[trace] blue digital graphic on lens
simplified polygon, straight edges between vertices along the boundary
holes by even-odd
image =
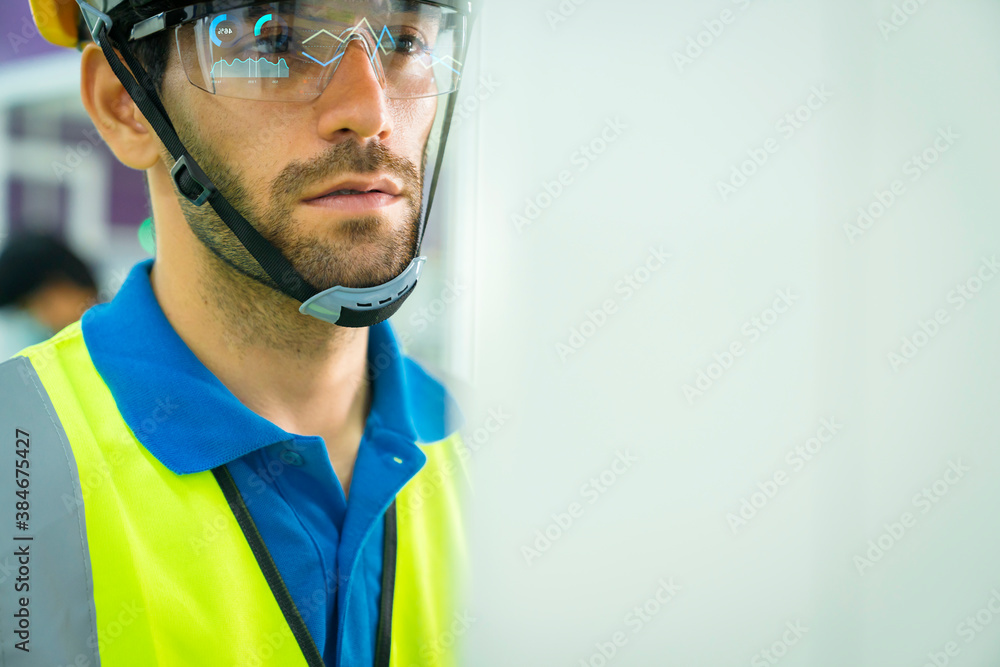
[[[213,19],[209,29],[209,35],[212,42],[217,46],[221,48],[227,48],[233,45],[243,35],[238,22],[228,20],[227,14],[220,14]]]
[[[269,13],[262,16],[260,18],[256,23],[254,31],[255,36],[260,36],[262,27],[269,21],[273,19],[273,15]]]
[[[279,59],[277,63],[271,62],[264,58],[252,59],[234,59],[230,62],[223,59],[214,64],[211,74],[213,79],[228,78],[287,78],[289,74],[289,67],[284,58]]]

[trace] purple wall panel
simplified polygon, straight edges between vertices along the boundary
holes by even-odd
[[[111,222],[117,226],[138,228],[142,221],[150,215],[146,191],[144,173],[129,168],[120,163],[109,151],[109,157],[113,165],[111,173]]]
[[[20,213],[23,207],[24,197],[24,190],[23,183],[19,180],[15,179],[11,179],[7,181],[8,193],[8,214],[9,228],[11,232],[21,231],[27,227]]]
[[[50,52],[56,52],[60,48],[52,45],[39,35],[34,25],[29,6],[28,0],[0,0],[0,63],[6,63]]]
[[[34,183],[30,191],[32,196],[45,198],[50,201],[56,201],[57,205],[53,216],[42,219],[31,215],[27,199],[29,191],[27,182],[23,179],[15,178],[8,181],[8,205],[10,228],[12,232],[27,229],[39,230],[43,229],[59,234],[64,229],[68,215],[68,192],[64,186],[56,184],[48,184]]]

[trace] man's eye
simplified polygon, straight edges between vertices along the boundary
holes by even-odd
[[[401,55],[412,56],[419,56],[424,55],[427,50],[427,45],[422,41],[418,35],[409,33],[400,35],[395,38],[395,47],[394,52]]]
[[[257,38],[250,49],[259,53],[268,54],[287,53],[289,49],[290,40],[288,35],[282,34],[271,36]]]

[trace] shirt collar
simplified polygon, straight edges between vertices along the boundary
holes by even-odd
[[[164,465],[177,474],[201,472],[229,462],[259,448],[296,437],[245,407],[199,360],[176,333],[155,298],[148,274],[155,260],[149,258],[135,265],[113,301],[90,308],[81,321],[83,336],[94,366],[107,384],[123,418],[138,440]],[[461,414],[448,391],[413,361],[404,357],[388,321],[370,327],[367,356],[373,395],[366,431],[376,424],[414,443],[431,443],[447,438],[461,423]]]

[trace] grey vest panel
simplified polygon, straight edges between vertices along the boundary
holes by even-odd
[[[96,667],[100,664],[93,587],[81,487],[74,455],[51,401],[29,359],[17,357],[0,364],[0,667],[48,667],[79,666]]]

